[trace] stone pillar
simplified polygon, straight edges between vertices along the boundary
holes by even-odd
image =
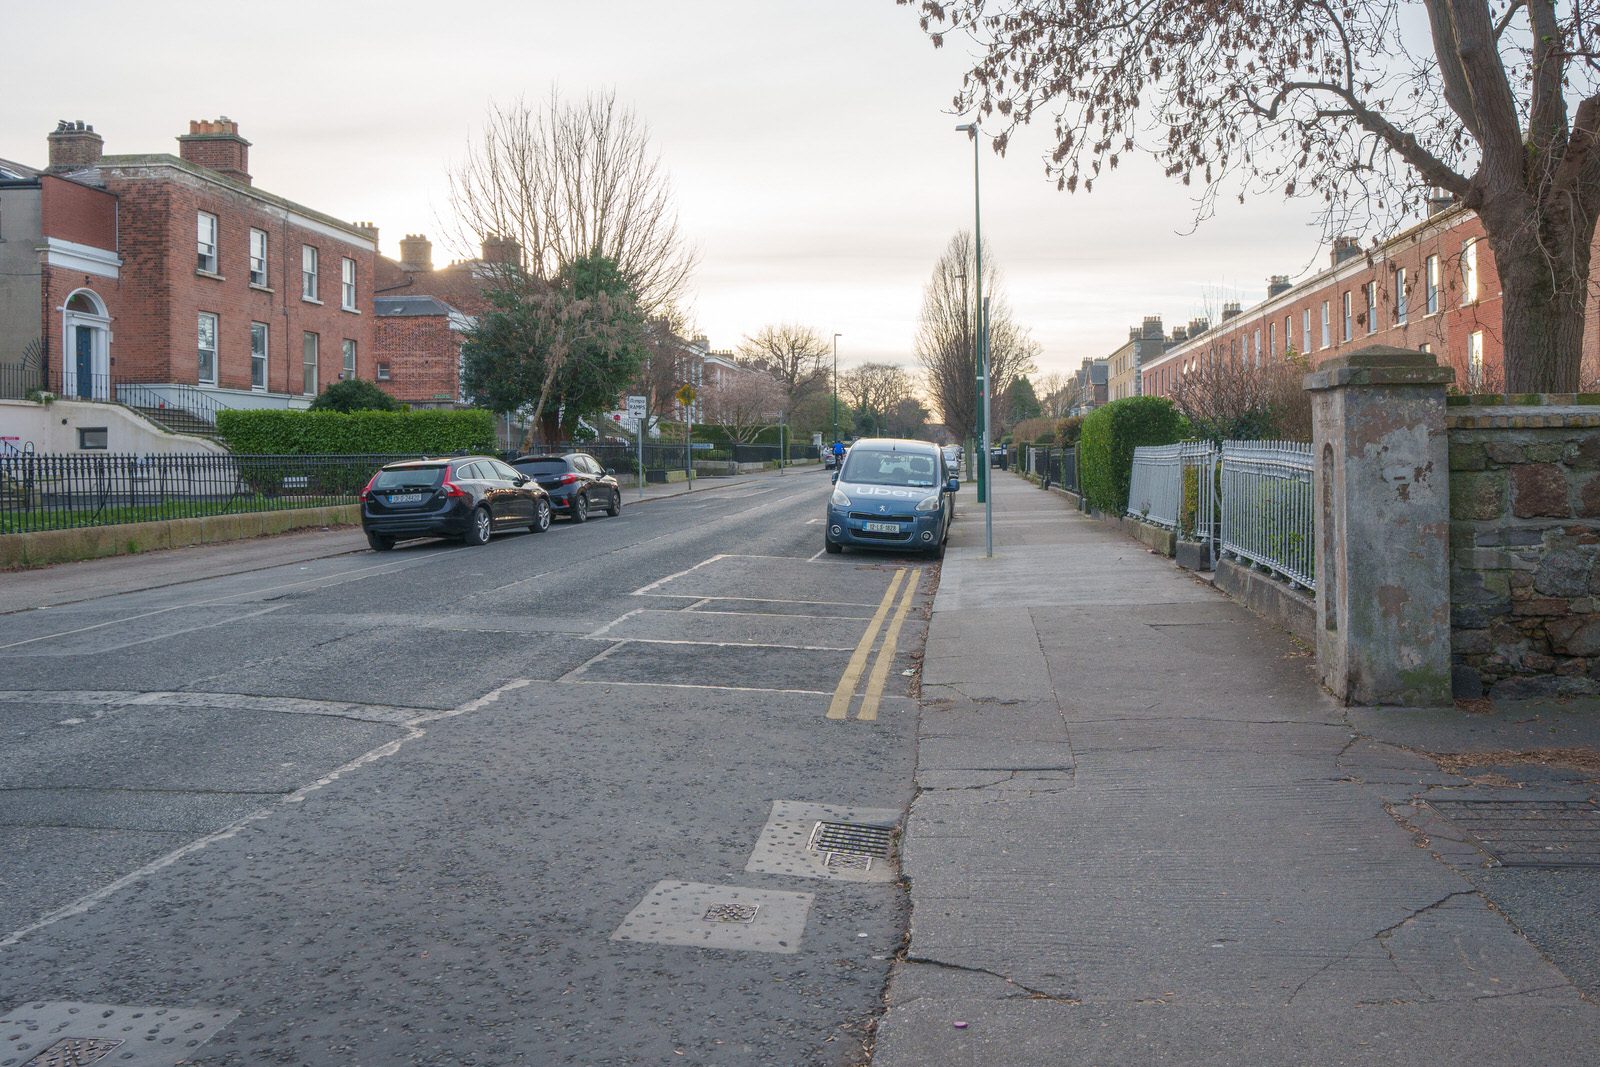
[[[1425,353],[1377,345],[1326,361],[1305,379],[1305,388],[1312,393],[1316,507],[1317,650],[1322,682],[1345,703],[1429,706],[1451,703],[1448,444],[1445,423],[1445,388],[1454,374]]]

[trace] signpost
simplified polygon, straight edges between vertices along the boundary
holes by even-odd
[[[626,398],[626,409],[627,417],[634,420],[636,436],[636,469],[638,485],[642,497],[646,481],[646,477],[643,459],[643,440],[647,430],[647,397],[642,395],[631,395]]]
[[[697,395],[695,388],[690,384],[686,383],[677,390],[675,397],[683,408],[685,417],[686,457],[686,475],[691,482],[693,478],[692,445],[692,407]]]

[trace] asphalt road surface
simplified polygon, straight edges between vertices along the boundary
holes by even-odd
[[[168,565],[152,588],[84,594],[0,615],[0,1067],[19,1067],[50,1047],[123,1065],[859,1064],[906,921],[904,896],[882,846],[912,795],[916,672],[936,571],[923,559],[821,552],[825,476],[793,472],[624,508],[621,516],[501,536],[479,549],[428,541],[186,581]]]

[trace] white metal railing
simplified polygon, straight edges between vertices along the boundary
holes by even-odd
[[[1314,556],[1315,516],[1312,482],[1312,447],[1305,442],[1229,442],[1223,444],[1221,456],[1221,519],[1220,546],[1223,552],[1259,565],[1309,590],[1315,590]]]
[[[1187,441],[1167,446],[1143,446],[1136,448],[1130,483],[1128,514],[1178,532],[1180,539],[1210,543],[1215,539],[1215,471],[1218,454],[1214,445],[1207,441]]]

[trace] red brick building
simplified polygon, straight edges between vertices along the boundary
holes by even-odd
[[[376,261],[378,384],[396,398],[417,407],[457,406],[464,402],[461,387],[461,348],[464,333],[488,306],[484,293],[498,264],[520,262],[521,248],[514,240],[491,238],[483,243],[481,258],[459,262],[435,269],[432,259],[432,243],[423,235],[411,234],[402,239],[400,261],[379,256]]]
[[[1266,300],[1247,309],[1227,304],[1220,323],[1187,336],[1141,366],[1143,394],[1173,396],[1183,375],[1207,359],[1228,358],[1262,366],[1281,361],[1290,350],[1314,363],[1377,343],[1427,351],[1456,371],[1456,386],[1464,392],[1496,392],[1504,389],[1504,352],[1501,334],[1501,291],[1493,254],[1476,213],[1460,208],[1446,208],[1367,253],[1351,239],[1336,239],[1327,268],[1295,286],[1282,277],[1272,278]],[[1588,304],[1581,381],[1587,390],[1600,386],[1600,301],[1592,291]]]
[[[33,274],[0,277],[0,366],[36,367],[42,384],[60,394],[189,408],[305,406],[317,392],[343,377],[375,377],[373,295],[376,233],[255,188],[249,172],[249,144],[228,119],[190,123],[177,154],[104,155],[101,136],[83,123],[62,123],[48,138],[49,166],[0,183],[0,212],[36,199],[37,232],[27,235],[38,249]],[[32,317],[18,310],[35,288],[39,295]]]

